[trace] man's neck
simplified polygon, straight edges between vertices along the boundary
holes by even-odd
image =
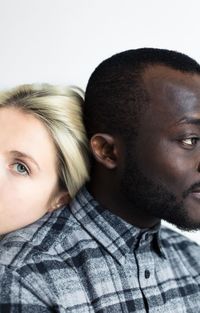
[[[142,228],[150,228],[154,226],[160,222],[160,219],[158,219],[149,215],[145,212],[137,209],[134,205],[124,198],[118,187],[113,182],[108,180],[110,179],[103,180],[99,178],[92,177],[90,182],[87,187],[89,191],[98,203],[102,206],[107,209],[112,213],[120,217],[129,223],[137,227]]]

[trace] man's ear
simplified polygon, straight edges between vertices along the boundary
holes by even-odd
[[[63,205],[67,205],[70,201],[70,196],[68,192],[69,191],[60,191],[52,200],[48,208],[48,212],[52,212],[57,209],[63,206]]]
[[[93,135],[91,139],[90,140],[90,145],[92,153],[94,157],[99,163],[103,164],[106,168],[110,169],[114,169],[117,165],[117,149],[115,143],[115,138],[110,135],[102,133],[98,133],[94,135]]]

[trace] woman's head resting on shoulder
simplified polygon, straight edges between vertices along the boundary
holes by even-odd
[[[0,234],[4,234],[23,227],[34,222],[46,213],[51,212],[68,203],[75,195],[88,178],[88,145],[84,127],[82,121],[82,107],[83,98],[79,89],[73,88],[62,88],[57,86],[45,85],[23,85],[11,90],[0,93],[0,123],[1,127],[0,140]]]

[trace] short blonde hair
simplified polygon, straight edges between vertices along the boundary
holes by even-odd
[[[18,108],[24,112],[31,114],[43,122],[50,134],[52,138],[56,148],[58,160],[58,170],[59,186],[63,189],[67,189],[72,198],[88,178],[89,165],[88,156],[88,144],[85,131],[82,120],[82,113],[83,93],[78,87],[62,87],[45,84],[33,84],[31,85],[22,85],[13,89],[1,92],[0,95],[0,108],[9,106]]]

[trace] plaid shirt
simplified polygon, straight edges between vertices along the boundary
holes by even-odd
[[[46,215],[36,223],[7,235],[1,240],[0,247],[0,313],[44,313],[49,312],[90,313],[94,312],[103,313],[132,312],[171,313],[195,313],[200,312],[200,246],[181,235],[169,229],[157,226],[152,229],[141,230],[131,225],[99,206],[84,187],[69,207],[60,209],[51,214]]]

